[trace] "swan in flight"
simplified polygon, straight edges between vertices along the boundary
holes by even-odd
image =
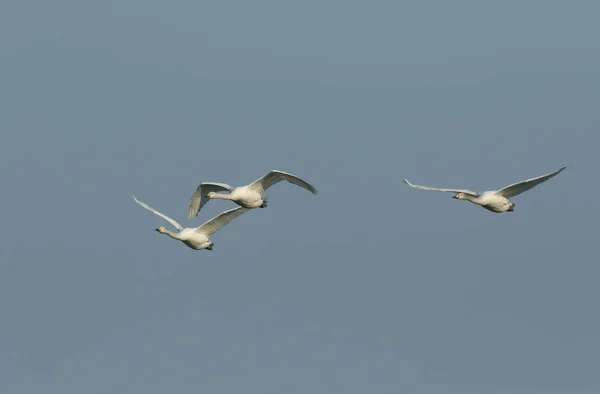
[[[506,211],[510,212],[514,211],[515,204],[507,199],[518,195],[546,181],[562,172],[567,167],[565,166],[554,172],[512,184],[505,187],[499,190],[488,191],[481,193],[474,192],[469,190],[455,189],[444,189],[412,184],[406,179],[403,180],[408,186],[419,189],[458,193],[452,198],[460,200],[467,200],[492,212],[501,213]]]
[[[200,226],[195,228],[185,228],[174,220],[150,207],[146,204],[140,201],[133,195],[134,201],[146,209],[168,221],[180,231],[174,232],[167,229],[162,225],[154,230],[169,236],[174,239],[181,241],[189,247],[196,250],[206,249],[212,251],[214,244],[208,237],[216,232],[236,218],[245,213],[247,209],[239,207],[226,211],[209,220]]]
[[[301,187],[311,192],[316,195],[318,191],[315,187],[306,182],[295,175],[276,170],[272,170],[250,184],[234,188],[224,183],[202,182],[192,196],[188,211],[188,218],[191,219],[197,215],[202,207],[211,199],[221,199],[230,200],[243,207],[249,209],[267,207],[267,200],[263,197],[263,193],[270,187],[282,181],[286,181]],[[229,192],[227,193],[217,193],[219,192]]]

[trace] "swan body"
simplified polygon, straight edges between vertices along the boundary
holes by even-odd
[[[488,210],[495,213],[510,212],[514,211],[515,204],[508,199],[516,196],[548,180],[562,172],[567,167],[565,166],[554,172],[544,175],[522,181],[509,185],[501,189],[479,193],[464,189],[446,189],[412,184],[405,178],[404,183],[413,188],[429,190],[456,193],[453,199],[463,200],[467,200]]]
[[[215,244],[208,238],[213,234],[232,221],[247,211],[244,207],[239,207],[226,211],[209,220],[200,226],[195,228],[185,228],[174,220],[150,207],[146,204],[140,201],[133,195],[135,202],[156,215],[161,217],[171,223],[180,232],[174,232],[167,229],[163,226],[158,227],[155,231],[169,236],[174,239],[179,240],[189,247],[195,250],[199,250],[206,249],[212,251]]]
[[[240,206],[247,209],[262,208],[267,208],[267,201],[263,195],[268,188],[282,181],[286,181],[301,187],[316,195],[318,191],[316,188],[295,175],[277,170],[272,170],[250,184],[238,187],[233,187],[225,183],[204,182],[200,184],[192,196],[188,210],[188,218],[191,219],[196,216],[204,205],[211,199],[221,199],[233,201]]]

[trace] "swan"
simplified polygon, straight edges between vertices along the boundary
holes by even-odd
[[[191,219],[197,215],[202,207],[211,199],[219,199],[230,200],[247,209],[262,208],[267,208],[267,200],[263,197],[263,193],[270,187],[282,181],[286,181],[301,187],[311,192],[316,195],[318,191],[316,188],[293,174],[287,173],[277,170],[272,170],[253,182],[247,185],[234,188],[225,183],[204,182],[200,184],[192,196],[188,211],[188,218]],[[217,193],[219,192],[229,192],[227,193]]]
[[[146,204],[140,201],[133,195],[134,201],[146,209],[168,221],[180,231],[174,232],[167,229],[162,225],[154,230],[162,234],[166,234],[172,238],[181,241],[189,247],[196,250],[206,249],[212,251],[215,244],[208,238],[227,224],[247,211],[244,207],[239,207],[226,211],[209,220],[200,226],[195,228],[185,228],[174,220],[150,207]]]
[[[514,212],[515,204],[507,199],[518,195],[554,177],[568,167],[565,166],[554,172],[512,184],[505,187],[499,190],[488,191],[481,193],[474,192],[469,190],[457,189],[444,189],[412,184],[405,178],[404,183],[413,188],[428,190],[457,193],[453,198],[460,200],[467,200],[488,210],[495,213],[510,212]]]

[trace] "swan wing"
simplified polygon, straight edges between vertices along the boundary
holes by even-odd
[[[313,186],[300,178],[292,174],[283,172],[278,170],[272,170],[255,181],[249,185],[250,189],[261,194],[270,187],[282,181],[286,181],[301,187],[309,191],[314,194],[318,194],[318,190]]]
[[[238,207],[233,209],[225,211],[196,228],[196,231],[208,236],[213,234],[232,221],[244,213],[248,211],[248,209],[242,207]]]
[[[533,178],[512,184],[507,186],[499,190],[495,193],[506,198],[510,198],[518,195],[548,180],[557,175],[568,167],[564,166],[558,170],[551,173]]]
[[[135,202],[142,206],[142,207],[159,216],[171,223],[174,227],[181,231],[184,229],[179,223],[167,216],[158,211],[157,211],[146,204],[140,201],[133,194],[133,200],[134,198]]]
[[[416,185],[411,183],[406,179],[404,179],[404,183],[413,188],[436,191],[446,192],[459,193],[463,193],[471,195],[477,197],[479,193],[464,189],[453,189],[437,188],[426,186],[420,185]]]
[[[191,219],[197,216],[200,210],[209,200],[207,196],[208,193],[213,192],[228,191],[230,192],[234,189],[228,185],[223,183],[203,182],[198,186],[197,190],[193,193],[188,210],[188,218]]]

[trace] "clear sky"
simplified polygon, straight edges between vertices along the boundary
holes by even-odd
[[[596,1],[365,1],[317,0],[146,1],[4,0],[0,9],[0,178],[2,182],[0,242],[0,392],[13,394],[196,393],[298,394],[343,393],[479,394],[600,393],[600,370],[598,148],[600,144],[600,4]],[[135,204],[132,195],[188,226],[196,226],[235,204],[214,200],[191,222],[187,220],[188,199],[201,181],[247,184],[273,168],[294,173],[317,186],[318,197],[287,183],[269,189],[269,208],[248,212],[213,236],[215,251],[195,251],[153,230],[166,222]],[[446,194],[409,189],[402,181],[484,191],[552,171],[564,164],[571,166],[557,177],[514,199],[515,213],[495,214]]]

